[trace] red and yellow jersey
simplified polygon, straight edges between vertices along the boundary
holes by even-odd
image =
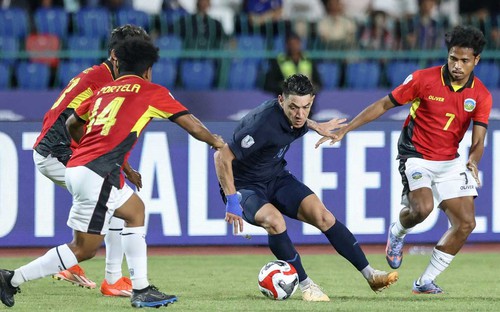
[[[411,104],[410,112],[404,124],[398,145],[399,158],[417,157],[432,160],[450,160],[459,156],[457,151],[460,143],[472,120],[475,125],[487,126],[492,104],[492,97],[490,93],[480,80],[471,73],[468,82],[462,87],[452,86],[446,65],[416,71],[411,75],[407,77],[403,84],[394,89],[388,96],[395,105]]]
[[[43,121],[42,130],[33,147],[37,152],[46,157],[50,154],[58,159],[65,164],[71,155],[72,151],[71,147],[72,143],[66,129],[65,123],[68,117],[72,114],[74,110],[80,106],[82,102],[93,96],[95,92],[105,85],[113,81],[114,79],[111,62],[107,61],[99,65],[95,65],[83,71],[72,79],[61,93],[50,109],[45,115]]]
[[[100,89],[96,95],[76,109],[74,114],[86,122],[85,132],[67,165],[69,167],[86,166],[101,176],[108,178],[110,183],[119,188],[123,187],[124,179],[121,173],[121,168],[128,158],[129,154],[141,132],[153,118],[160,118],[173,120],[178,117],[189,113],[181,103],[174,99],[169,90],[161,86],[147,81],[136,75],[125,75]]]

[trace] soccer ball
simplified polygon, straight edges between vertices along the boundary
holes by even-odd
[[[278,260],[270,262],[263,266],[258,275],[258,285],[261,292],[268,298],[278,300],[284,300],[293,295],[297,288],[299,283],[298,275],[295,268],[290,264],[284,261]]]

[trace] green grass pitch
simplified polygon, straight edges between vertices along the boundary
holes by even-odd
[[[150,281],[164,292],[174,294],[180,298],[178,302],[163,309],[170,311],[500,311],[500,293],[499,270],[500,253],[464,253],[458,255],[446,271],[436,281],[446,292],[442,295],[412,295],[411,290],[412,282],[423,271],[429,260],[429,255],[405,255],[398,283],[378,294],[372,292],[363,277],[350,264],[337,254],[319,255],[302,255],[302,261],[310,277],[323,288],[332,301],[314,303],[301,301],[300,289],[289,299],[284,301],[273,301],[264,297],[259,291],[257,285],[257,276],[260,269],[267,261],[273,260],[272,255],[194,255],[150,256],[148,264]],[[50,277],[22,284],[22,293],[16,295],[16,304],[10,311],[131,311],[129,299],[102,297],[98,289],[91,290],[80,288]],[[98,257],[82,264],[90,278],[99,283],[104,275],[104,258]],[[28,262],[31,258],[0,258],[0,267],[12,269]],[[369,254],[368,258],[374,268],[388,270],[383,254]],[[2,304],[0,310],[8,310]]]

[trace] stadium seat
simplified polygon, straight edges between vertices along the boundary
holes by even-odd
[[[57,36],[61,39],[66,39],[68,32],[69,18],[68,14],[64,9],[60,8],[42,8],[37,10],[34,14],[34,20],[38,35],[39,34],[53,34]]]
[[[483,83],[486,87],[492,89],[496,89],[499,87],[500,73],[500,69],[498,64],[490,61],[480,61],[474,69],[474,73]]]
[[[179,36],[173,35],[165,35],[167,36],[163,36],[159,37],[156,41],[156,44],[160,51],[160,55],[162,55],[162,59],[166,59],[175,60],[180,56],[182,49],[182,41]],[[168,54],[168,56],[167,57],[163,57],[162,53],[163,54]]]
[[[254,89],[256,84],[258,69],[258,65],[254,62],[246,60],[233,60],[229,71],[228,78],[228,89],[235,90],[247,90]]]
[[[175,86],[177,74],[177,63],[173,60],[169,59],[165,59],[158,62],[154,64],[152,71],[153,71],[152,77],[152,81],[157,84],[159,84],[169,89],[173,89]]]
[[[93,8],[89,7],[80,10],[76,12],[74,20],[75,22],[75,28],[78,34],[84,36],[96,37],[101,39],[108,37],[112,28],[111,26],[110,17],[108,10],[103,8]]]
[[[387,66],[387,77],[389,82],[390,88],[394,88],[402,84],[408,75],[412,74],[412,73],[420,68],[419,64],[417,62],[395,61],[397,60],[389,62]]]
[[[0,74],[0,90],[4,90],[9,88],[10,87],[10,83],[11,75],[10,76],[11,71],[10,67],[8,64],[4,63],[0,63],[0,72],[3,74]]]
[[[238,50],[247,51],[262,51],[266,49],[265,46],[265,40],[262,36],[258,35],[241,35],[237,37],[236,36],[237,44],[237,48]]]
[[[215,67],[213,61],[209,60],[189,60],[181,62],[181,79],[182,85],[185,89],[192,90],[206,90],[210,89],[213,85],[215,77]]]
[[[27,37],[26,42],[26,50],[30,56],[32,62],[44,63],[49,65],[53,67],[57,66],[59,59],[58,55],[60,48],[60,42],[58,37],[54,35],[46,34],[32,34]]]
[[[340,77],[341,72],[340,71],[340,65],[336,62],[322,62],[317,64],[317,69],[321,79],[323,89],[334,89],[339,87]]]
[[[68,83],[71,79],[79,74],[84,70],[95,64],[89,63],[69,61],[65,61],[60,63],[57,69],[56,78],[56,86],[60,88],[64,88]]]
[[[38,63],[32,63],[22,62],[17,66],[16,70],[16,74],[18,86],[19,89],[43,90],[47,89],[49,85],[50,75],[50,70],[48,64]]]
[[[104,51],[101,51],[101,40],[95,37],[79,36],[70,36],[68,39],[68,57],[71,61],[83,63],[91,63],[93,64],[98,63],[105,58],[105,55],[99,55]]]
[[[30,30],[29,23],[28,15],[24,10],[17,8],[6,9],[0,10],[0,37],[13,37],[18,39],[22,39],[26,37]]]
[[[19,49],[19,42],[16,38],[12,37],[6,37],[0,36],[0,52],[2,56],[1,60],[5,63],[11,65],[17,60]]]
[[[351,63],[347,64],[346,73],[346,84],[347,88],[356,89],[374,89],[378,87],[380,76],[380,66],[378,62],[370,61],[361,61],[363,62]]]
[[[148,14],[142,11],[135,10],[131,8],[125,8],[117,11],[115,17],[116,15],[116,26],[121,26],[127,24],[132,24],[143,28],[148,31],[150,30],[151,26],[151,22]]]

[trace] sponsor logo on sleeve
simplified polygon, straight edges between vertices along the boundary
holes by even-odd
[[[407,76],[403,83],[403,85],[405,85],[411,81],[413,79],[413,75],[411,74]]]
[[[241,142],[241,147],[244,148],[248,148],[252,146],[255,142],[252,136],[248,135],[244,137]]]

